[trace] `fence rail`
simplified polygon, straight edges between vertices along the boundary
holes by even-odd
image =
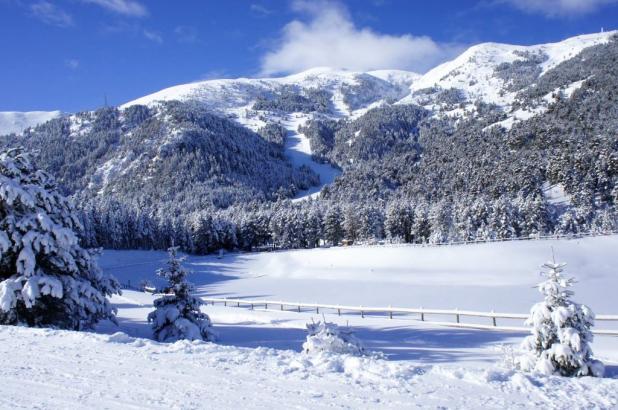
[[[391,320],[394,315],[415,315],[420,321],[445,326],[465,328],[488,329],[506,331],[518,331],[527,332],[531,328],[522,326],[510,326],[498,325],[497,319],[518,320],[525,320],[529,314],[473,311],[466,310],[450,309],[401,308],[395,307],[372,307],[340,305],[292,302],[268,300],[258,300],[202,297],[206,303],[214,305],[218,303],[225,306],[242,307],[253,309],[262,307],[267,310],[283,310],[300,312],[309,309],[314,310],[317,315],[322,310],[336,311],[338,315],[345,313],[359,313],[363,319],[366,315],[377,314],[388,315]],[[462,323],[462,317],[486,318],[491,319],[491,324]],[[602,329],[593,329],[593,334],[600,335],[618,336],[618,330]],[[618,322],[618,315],[596,315],[596,321]],[[455,322],[427,320],[429,315],[434,316],[454,316]]]

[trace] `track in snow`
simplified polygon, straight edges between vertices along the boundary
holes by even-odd
[[[288,131],[285,147],[285,152],[295,167],[306,165],[319,175],[320,181],[319,185],[300,192],[294,197],[293,201],[303,200],[309,198],[316,198],[324,186],[332,183],[340,173],[340,171],[328,164],[323,164],[316,162],[312,159],[312,153],[309,140],[305,135],[298,133],[298,126],[306,123],[309,118],[308,116],[299,114],[291,114],[282,124]]]

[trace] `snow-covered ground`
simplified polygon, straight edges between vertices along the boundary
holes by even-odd
[[[614,378],[577,380],[521,374],[501,367],[500,343],[507,339],[497,334],[495,340],[479,339],[475,333],[420,329],[406,334],[397,328],[385,330],[392,338],[403,337],[418,348],[414,359],[402,361],[344,356],[310,356],[297,351],[277,348],[248,348],[218,344],[181,341],[173,344],[160,344],[149,340],[130,337],[123,333],[109,335],[11,327],[0,327],[0,357],[11,357],[0,365],[0,408],[100,408],[117,409],[138,408],[215,409],[370,408],[404,409],[409,408],[458,408],[473,409],[542,408],[546,409],[611,408],[617,406],[618,378],[616,367],[609,368]],[[260,344],[260,337],[279,332],[288,339],[291,334],[304,339],[301,330],[280,330],[279,324],[254,326],[246,322],[232,325],[221,324],[218,328],[223,338],[244,337]],[[464,362],[480,355],[477,362]]]
[[[11,357],[0,365],[0,408],[377,408],[488,408],[609,409],[618,407],[618,338],[598,336],[592,346],[597,357],[607,363],[606,378],[570,379],[514,372],[508,364],[524,333],[448,328],[421,322],[413,318],[347,315],[337,316],[335,312],[303,312],[206,306],[219,338],[217,343],[179,342],[165,345],[150,340],[151,331],[145,317],[152,309],[152,295],[133,290],[112,298],[118,310],[119,326],[103,322],[94,334],[0,326],[0,357]],[[597,313],[618,313],[615,297],[618,281],[615,271],[618,236],[575,240],[537,241],[439,247],[390,246],[337,248],[255,254],[228,254],[223,257],[190,257],[186,263],[199,295],[260,298],[371,305],[416,306],[524,312],[541,296],[532,286],[539,281],[537,266],[551,257],[551,246],[559,259],[569,263],[568,270],[578,278],[575,300],[590,304]],[[324,318],[353,329],[369,350],[383,354],[383,358],[307,354],[300,351],[305,338],[305,323]],[[166,261],[163,251],[104,251],[101,262],[102,268],[135,285],[142,279],[155,279],[154,271]]]
[[[539,266],[552,257],[552,247],[557,260],[568,263],[566,271],[577,278],[576,299],[589,304],[597,314],[618,314],[618,305],[614,299],[618,285],[618,277],[616,273],[618,236],[566,240],[521,241],[438,247],[398,246],[348,247],[263,253],[239,253],[227,254],[221,259],[215,256],[190,256],[186,266],[194,272],[191,278],[201,294],[216,297],[238,297],[272,299],[293,302],[322,303],[371,306],[421,307],[434,308],[526,313],[530,306],[541,297],[532,287],[540,281]],[[142,279],[156,280],[154,272],[166,260],[165,252],[143,251],[105,251],[100,265],[125,283],[129,280],[136,286]]]

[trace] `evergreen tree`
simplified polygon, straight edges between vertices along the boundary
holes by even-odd
[[[334,206],[326,212],[324,220],[325,239],[331,244],[337,246],[344,237],[344,232],[342,224],[343,223],[343,219],[340,208],[338,206]]]
[[[552,374],[566,376],[585,376],[589,375],[599,377],[603,375],[604,368],[601,362],[592,358],[592,351],[589,344],[594,339],[590,329],[594,323],[594,314],[589,307],[571,301],[572,291],[567,289],[574,283],[574,279],[563,277],[564,265],[553,262],[548,262],[542,266],[548,270],[543,273],[548,279],[538,285],[539,290],[544,296],[544,301],[538,303],[533,306],[526,324],[533,326],[531,335],[526,338],[522,346],[526,353],[517,361],[524,371],[537,371],[544,374]]]
[[[177,257],[177,247],[172,247],[168,249],[169,255],[168,265],[167,269],[160,269],[157,274],[168,281],[168,285],[163,291],[164,295],[154,301],[155,310],[148,315],[148,321],[152,323],[155,338],[162,342],[173,342],[181,339],[196,340],[213,340],[215,336],[212,332],[210,318],[204,313],[200,311],[200,307],[203,303],[200,299],[190,294],[194,287],[186,281],[187,272],[182,266],[183,259]]]
[[[392,240],[398,240],[407,243],[411,241],[412,232],[413,214],[412,208],[407,204],[397,200],[398,201],[393,201],[387,206],[385,223],[385,230],[388,238]]]
[[[414,211],[414,220],[412,226],[412,241],[415,243],[426,243],[428,240],[431,233],[431,226],[430,224],[428,207],[427,203],[423,201],[418,204]]]
[[[501,198],[494,202],[492,215],[489,221],[489,228],[493,235],[498,239],[505,239],[514,237],[516,234],[514,225],[515,219],[513,208],[510,202],[503,198]]]
[[[360,227],[360,223],[358,215],[356,211],[352,206],[345,207],[344,216],[344,221],[343,226],[344,228],[345,238],[349,240],[356,241],[359,237]]]
[[[452,226],[451,204],[445,200],[433,204],[429,213],[429,217],[431,233],[429,237],[429,242],[435,244],[448,242]]]
[[[48,174],[33,167],[28,155],[20,149],[10,149],[0,153],[0,324],[36,326],[48,326],[79,330],[93,327],[98,321],[106,319],[114,320],[115,311],[106,298],[120,291],[117,281],[101,272],[91,252],[81,247],[76,233],[81,227],[78,215],[70,201],[60,194],[52,177]]]
[[[360,208],[359,217],[360,228],[359,233],[361,239],[369,241],[383,239],[384,237],[384,215],[379,207],[370,205],[371,206],[364,206]]]

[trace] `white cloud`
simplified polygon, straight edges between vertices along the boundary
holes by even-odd
[[[127,16],[134,17],[143,17],[148,15],[148,11],[146,7],[138,1],[132,0],[82,0],[83,2],[88,3],[95,4],[113,12]]]
[[[174,29],[174,33],[178,41],[178,42],[185,43],[195,43],[198,39],[198,32],[196,28],[192,26],[178,26]]]
[[[261,16],[265,16],[269,15],[273,13],[273,10],[270,9],[260,4],[256,3],[252,3],[250,6],[250,10],[254,13]]]
[[[33,16],[45,23],[51,25],[64,28],[65,27],[73,26],[73,21],[72,16],[67,13],[53,4],[44,0],[30,5],[30,11]]]
[[[325,66],[362,71],[387,68],[396,69],[404,69],[423,72],[452,56],[462,48],[456,46],[438,43],[426,36],[414,36],[407,34],[398,36],[378,33],[368,28],[360,28],[356,27],[345,9],[337,3],[321,1],[315,2],[296,1],[293,5],[295,11],[309,15],[309,22],[295,20],[289,23],[283,28],[282,35],[274,49],[266,53],[262,59],[261,70],[263,75],[298,72],[317,66]]]
[[[161,44],[163,43],[163,39],[161,35],[157,32],[144,29],[143,34],[148,40]]]
[[[72,70],[76,70],[79,66],[79,60],[75,59],[68,59],[66,60],[65,61],[65,66],[70,69]]]
[[[538,13],[543,14],[549,17],[561,17],[568,16],[573,17],[594,12],[606,5],[618,2],[618,0],[502,0],[509,3],[513,6],[523,11],[530,13]]]

